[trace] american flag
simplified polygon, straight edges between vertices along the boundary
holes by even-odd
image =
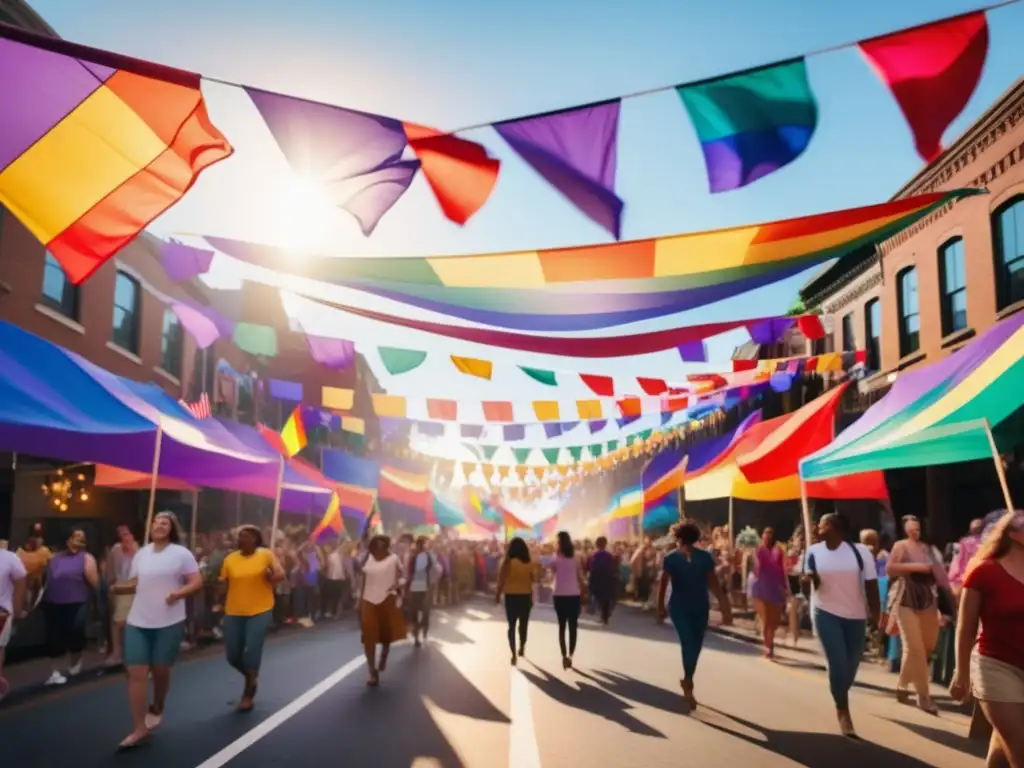
[[[204,419],[212,416],[210,401],[207,393],[204,391],[197,402],[193,403],[189,403],[183,400],[179,400],[179,403],[193,415],[197,419]]]

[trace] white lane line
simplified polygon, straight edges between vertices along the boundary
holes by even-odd
[[[311,704],[348,676],[365,665],[365,659],[355,658],[337,670],[329,676],[260,723],[238,739],[225,747],[202,763],[196,768],[219,768],[225,765],[261,739],[286,722]]]
[[[541,768],[541,763],[534,725],[530,695],[530,687],[527,679],[517,668],[511,668],[510,695],[510,709],[511,721],[509,735],[509,768]]]

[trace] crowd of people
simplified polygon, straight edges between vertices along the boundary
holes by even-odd
[[[417,647],[428,639],[432,606],[454,605],[481,591],[504,603],[512,665],[526,653],[531,610],[538,601],[554,603],[563,668],[572,669],[579,639],[578,620],[585,609],[609,623],[616,604],[627,599],[672,621],[681,647],[683,699],[696,708],[695,679],[714,595],[725,624],[731,620],[732,608],[754,608],[767,659],[773,657],[779,629],[799,639],[801,624],[810,623],[822,647],[841,732],[856,736],[848,696],[866,651],[898,656],[895,698],[936,715],[927,668],[943,627],[956,638],[950,691],[959,700],[973,693],[992,727],[991,756],[1021,765],[1024,709],[1024,512],[994,513],[972,524],[969,534],[944,554],[923,540],[920,520],[903,518],[903,537],[887,548],[876,530],[863,530],[857,543],[845,517],[834,512],[820,518],[808,549],[799,528],[788,542],[777,541],[770,527],[757,536],[682,521],[661,541],[575,541],[564,531],[553,541],[477,541],[402,533],[393,540],[381,533],[320,544],[301,526],[277,532],[251,525],[201,534],[190,548],[173,513],[156,514],[144,547],[127,525],[117,528],[117,540],[98,557],[89,553],[83,530],[72,530],[60,547],[47,547],[37,525],[15,553],[0,549],[0,649],[7,644],[14,623],[33,610],[41,611],[52,669],[47,685],[60,685],[81,671],[90,618],[101,620],[97,638],[111,665],[125,664],[134,727],[121,746],[126,750],[145,742],[162,721],[173,665],[181,650],[208,639],[223,639],[227,662],[243,677],[237,710],[250,711],[257,693],[263,643],[268,633],[294,624],[308,626],[353,612],[358,618],[368,666],[367,685],[378,686],[392,645],[410,634]],[[0,665],[0,696],[8,692]]]

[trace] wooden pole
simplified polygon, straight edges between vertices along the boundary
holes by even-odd
[[[279,477],[277,484],[272,519],[270,548],[273,548],[276,543],[276,537],[278,529],[281,496],[285,470],[285,459],[282,455],[280,459]]]
[[[811,518],[806,486],[801,473],[800,480],[801,499],[803,523],[805,530],[806,549],[809,550],[813,543],[811,531]]]
[[[735,543],[734,518],[734,498],[730,495],[728,499],[728,520],[727,525],[729,540],[729,545],[728,550],[731,557],[734,551]]]
[[[197,527],[198,505],[198,489],[193,492],[192,510],[190,524],[190,532],[189,545],[194,554],[196,549]]]
[[[986,434],[992,454],[998,478],[1004,498],[1007,511],[1013,511],[1014,507],[1001,457],[998,450],[990,425],[987,419],[983,419]]]
[[[162,424],[158,424],[156,434],[152,468],[151,473],[150,493],[149,497],[144,539],[144,544],[148,544],[150,537],[150,531],[155,513],[155,497],[157,489],[160,459],[161,454],[163,431]]]

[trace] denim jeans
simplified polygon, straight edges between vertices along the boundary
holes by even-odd
[[[837,709],[848,709],[848,693],[854,682],[864,648],[866,636],[866,620],[846,619],[816,608],[814,612],[814,624],[827,661],[830,690]]]
[[[260,667],[264,642],[272,619],[273,610],[269,610],[252,616],[225,615],[222,624],[226,654],[229,664],[243,674],[258,671]]]

